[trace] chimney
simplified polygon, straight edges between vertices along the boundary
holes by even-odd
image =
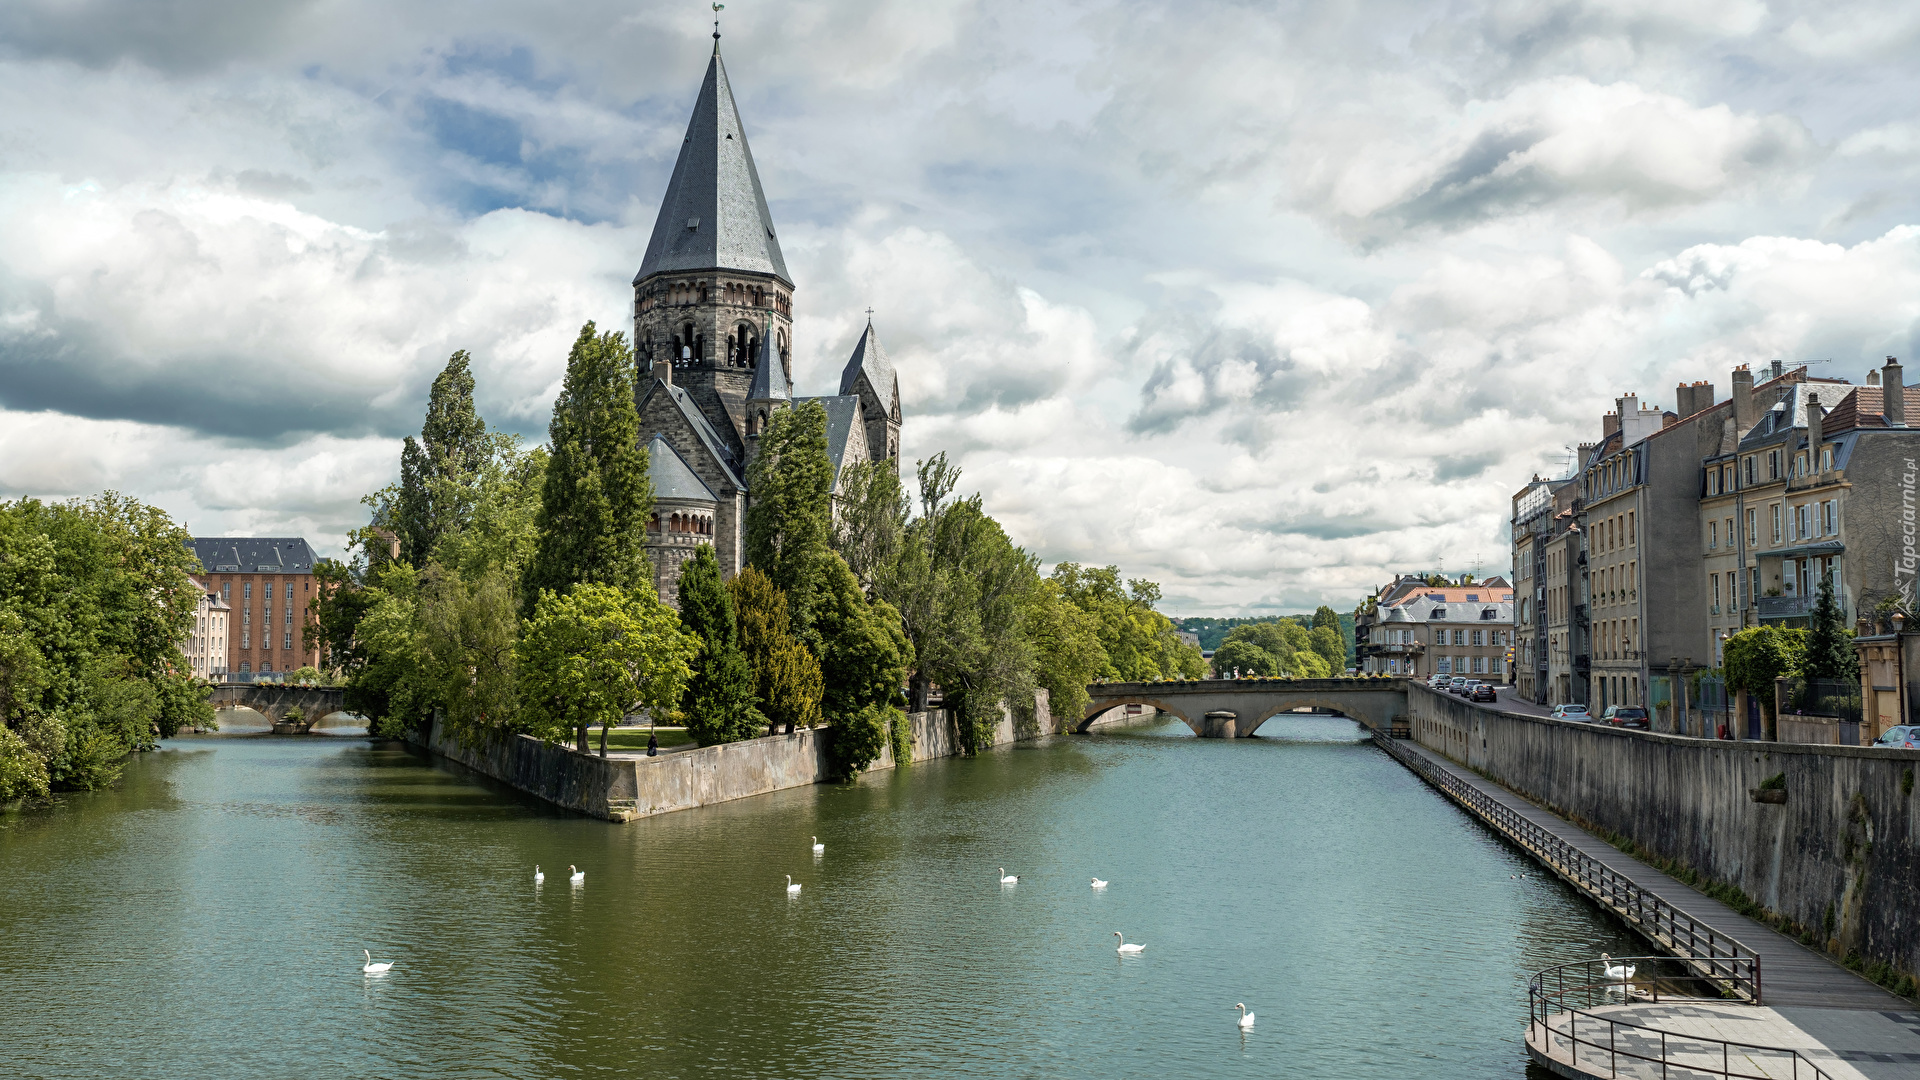
[[[1821,406],[1818,393],[1810,394],[1807,411],[1808,420],[1807,424],[1809,456],[1809,472],[1817,475],[1820,470],[1819,454],[1824,435],[1824,410]]]
[[[1753,392],[1753,376],[1745,364],[1732,371],[1731,379],[1732,383],[1731,398],[1733,406],[1737,437],[1744,437],[1755,423]]]
[[[1880,386],[1880,373],[1876,370],[1870,369],[1866,377],[1866,386]]]
[[[1676,414],[1682,417],[1688,416],[1697,410],[1693,406],[1693,386],[1682,381],[1676,388]]]
[[[1771,379],[1778,379],[1782,377],[1783,373],[1783,361],[1776,359],[1771,362]]]
[[[672,363],[670,359],[657,360],[652,366],[651,373],[653,377],[667,384],[672,386]]]
[[[1620,429],[1620,418],[1618,413],[1610,411],[1603,415],[1603,439],[1617,433]]]
[[[1704,380],[1699,380],[1694,383],[1693,407],[1696,412],[1709,408],[1715,404],[1715,392],[1713,384]]]
[[[1888,427],[1906,428],[1903,377],[1902,368],[1896,358],[1889,356],[1883,368],[1883,412]]]

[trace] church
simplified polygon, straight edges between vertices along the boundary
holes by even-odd
[[[800,402],[817,401],[825,408],[836,496],[844,467],[863,461],[890,461],[897,468],[902,415],[897,375],[881,348],[870,321],[852,346],[835,395],[796,399],[792,379],[792,283],[723,64],[716,32],[714,51],[640,268],[633,281],[633,328],[641,438],[648,439],[656,505],[647,545],[660,598],[676,607],[680,570],[701,543],[712,544],[726,578],[742,568],[748,468],[772,413]]]

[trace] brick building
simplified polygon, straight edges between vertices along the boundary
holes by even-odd
[[[318,650],[307,645],[304,628],[308,605],[315,596],[315,552],[303,538],[195,538],[190,546],[200,561],[207,590],[228,607],[224,681],[246,682],[319,664]]]

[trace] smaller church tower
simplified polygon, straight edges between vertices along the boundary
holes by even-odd
[[[839,392],[842,396],[858,396],[870,461],[892,461],[897,472],[902,418],[897,372],[881,348],[870,319],[843,372]]]
[[[792,406],[792,388],[786,367],[777,352],[776,339],[769,316],[760,338],[759,356],[747,400],[746,435],[746,455],[749,465],[758,452],[760,440],[776,410]]]

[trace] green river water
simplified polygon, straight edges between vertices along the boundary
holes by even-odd
[[[1524,1077],[1525,976],[1556,961],[1641,951],[1625,932],[1438,796],[1340,718],[1279,718],[1245,741],[1196,740],[1177,722],[1021,746],[970,759],[923,763],[846,786],[800,789],[618,826],[570,815],[399,745],[336,737],[209,736],[178,739],[132,761],[118,788],[0,814],[0,1000],[6,1004],[0,1074],[36,1077],[1191,1077]],[[362,948],[396,965],[381,978],[361,974]],[[1113,930],[1148,947],[1138,958],[1116,956]],[[1252,1032],[1236,1030],[1236,1001],[1257,1013]],[[587,872],[582,887],[568,885],[568,863]]]

